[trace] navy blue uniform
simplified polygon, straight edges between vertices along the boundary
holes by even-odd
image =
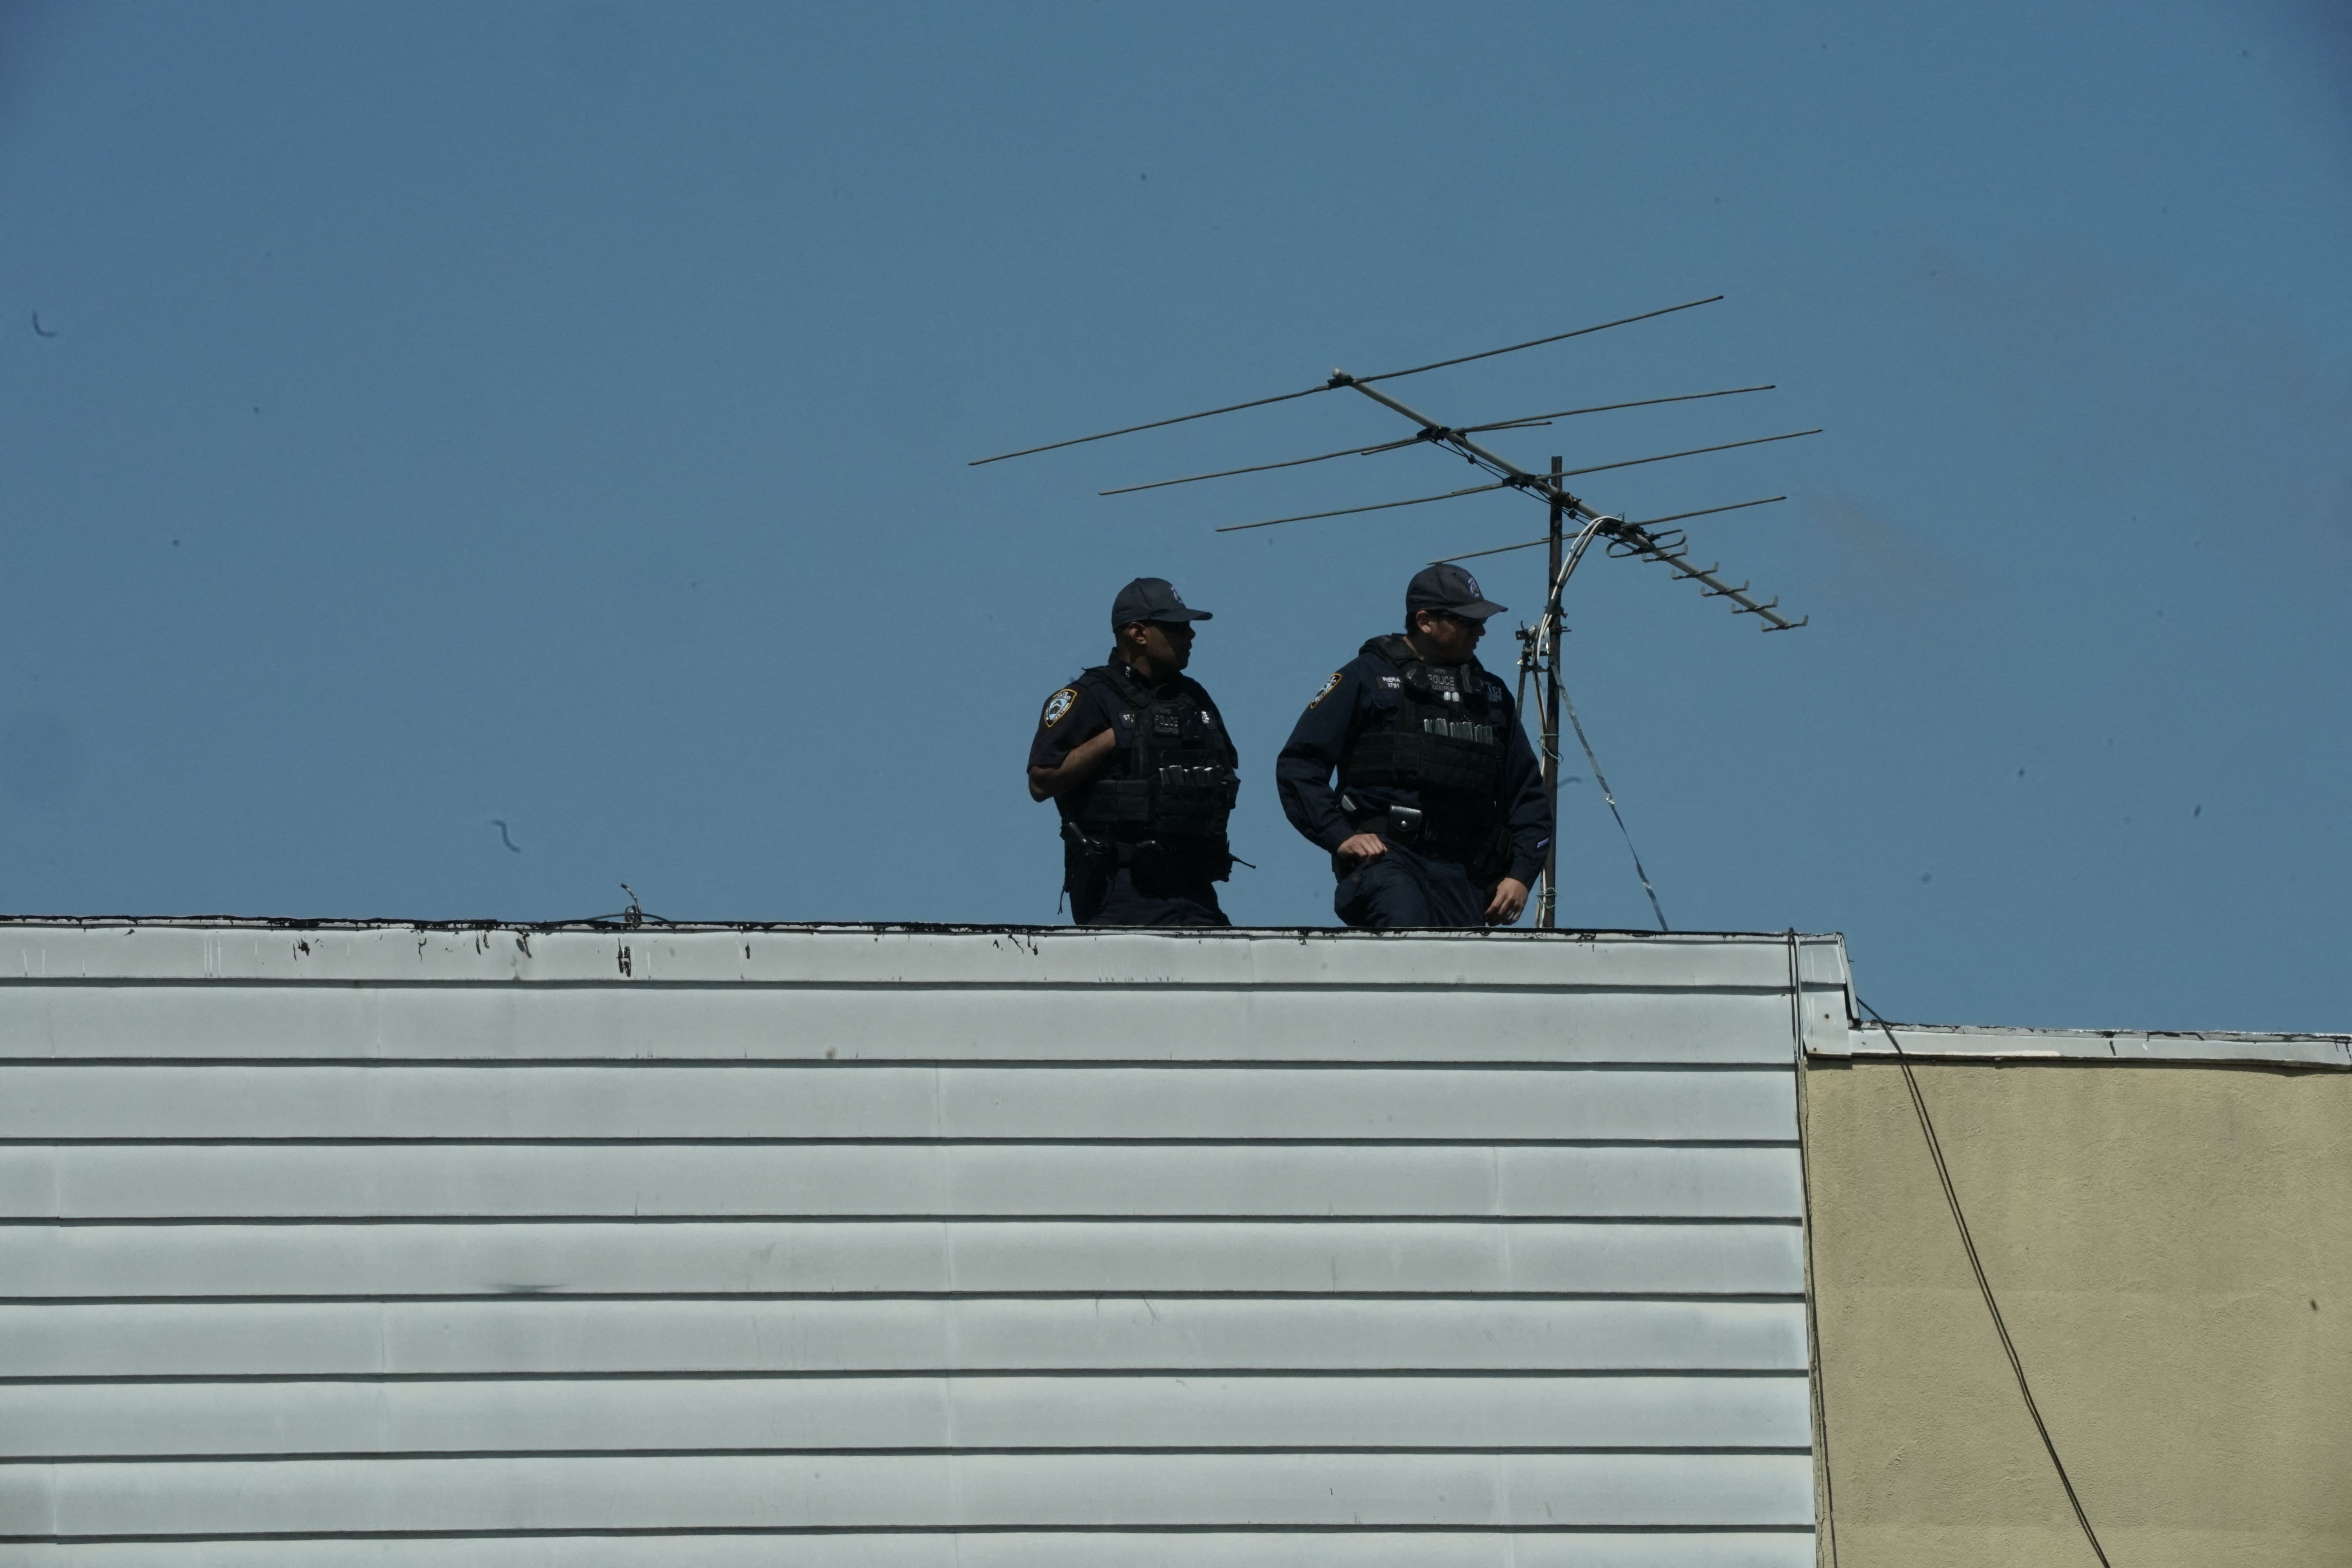
[[[1508,689],[1473,659],[1459,668],[1465,687],[1483,682],[1487,718],[1504,737],[1504,756],[1493,799],[1472,798],[1389,784],[1351,784],[1346,763],[1360,735],[1397,727],[1402,708],[1402,668],[1381,651],[1376,638],[1332,677],[1302,715],[1276,763],[1276,785],[1286,815],[1297,831],[1333,855],[1336,913],[1349,926],[1483,926],[1486,903],[1502,875],[1531,886],[1540,871],[1553,825],[1532,747],[1519,723]],[[1380,834],[1389,853],[1365,863],[1343,863],[1335,853],[1341,843],[1362,830]],[[1419,830],[1398,830],[1418,812]]]
[[[1225,871],[1179,857],[1172,861],[1136,844],[1110,844],[1107,855],[1087,854],[1079,821],[1087,789],[1083,787],[1055,798],[1066,845],[1066,888],[1076,923],[1086,925],[1230,925],[1218,902],[1212,878],[1221,880]],[[1126,779],[1135,713],[1100,676],[1083,676],[1047,699],[1028,755],[1030,768],[1056,768],[1072,750],[1115,724],[1122,727],[1122,742],[1087,784]],[[1180,675],[1152,689],[1153,698],[1190,698],[1182,742],[1216,753],[1227,767],[1236,767],[1238,759],[1214,702],[1198,683]]]

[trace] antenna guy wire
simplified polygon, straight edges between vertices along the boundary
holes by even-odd
[[[1618,805],[1609,786],[1570,696],[1562,684],[1560,690],[1562,702],[1593,773],[1595,780],[1626,844],[1638,877],[1652,906],[1662,934],[1670,931],[1654,887],[1642,862]]]

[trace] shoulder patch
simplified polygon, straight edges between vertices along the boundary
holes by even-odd
[[[1316,707],[1339,685],[1344,676],[1344,669],[1333,673],[1308,705],[1309,710]]]
[[[1052,728],[1069,712],[1074,705],[1077,695],[1074,688],[1066,687],[1054,693],[1044,707],[1041,722],[1045,728]]]

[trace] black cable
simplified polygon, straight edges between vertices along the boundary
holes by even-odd
[[[1641,861],[1627,827],[1573,706],[1563,684],[1559,689],[1562,702],[1593,772],[1595,781],[1621,830],[1639,878],[1651,903],[1662,934],[1670,930],[1651,881]]]
[[[2019,1355],[1975,1246],[1913,1067],[1887,1022],[1856,995],[1856,1004],[1884,1032],[1900,1067],[1944,1194],[1958,1231],[1969,1264],[2028,1412],[2056,1473],[2076,1521],[2102,1568],[2112,1568],[2039,1410]]]

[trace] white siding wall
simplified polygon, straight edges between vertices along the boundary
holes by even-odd
[[[81,927],[0,923],[0,1552],[56,1564],[806,1564],[835,1568],[1294,1564],[1799,1566],[1813,1558],[1801,1189],[1791,1066],[1797,1036],[1845,1031],[1843,953],[1833,939],[771,930],[509,931],[164,923]]]

